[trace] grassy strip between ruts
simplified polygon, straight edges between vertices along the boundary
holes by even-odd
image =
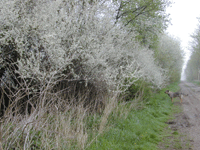
[[[174,136],[172,135],[166,135],[166,130],[165,130],[167,126],[166,121],[172,118],[172,116],[176,111],[180,109],[172,104],[170,99],[164,92],[167,88],[176,92],[179,88],[177,83],[170,85],[166,88],[163,89],[157,93],[152,95],[148,100],[142,101],[135,103],[133,99],[133,101],[124,105],[120,105],[118,109],[112,113],[109,117],[109,122],[110,128],[102,135],[97,137],[94,141],[87,149],[100,150],[108,150],[106,149],[113,150],[134,150],[132,149],[141,150],[153,150],[158,149],[158,143],[161,142],[164,137],[169,136]]]

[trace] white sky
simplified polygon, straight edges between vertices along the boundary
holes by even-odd
[[[190,55],[189,48],[189,42],[192,40],[190,36],[194,32],[197,27],[198,22],[197,17],[200,17],[200,0],[173,0],[173,5],[172,3],[171,7],[167,8],[167,13],[169,13],[170,14],[171,22],[172,25],[169,26],[167,30],[168,33],[173,36],[178,37],[181,41],[181,45],[186,54],[185,61],[185,63],[183,67],[183,71],[185,69],[187,61],[188,61]],[[185,76],[183,72],[182,75],[181,80],[185,80]]]

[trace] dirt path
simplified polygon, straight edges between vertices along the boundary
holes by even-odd
[[[181,105],[183,111],[182,113],[175,115],[176,119],[170,122],[167,122],[170,124],[170,128],[175,131],[177,130],[182,135],[186,135],[187,139],[188,140],[183,139],[186,137],[182,136],[179,138],[181,145],[179,148],[169,148],[170,150],[173,149],[181,149],[200,150],[200,87],[197,86],[192,83],[186,82],[181,82],[179,86],[180,86],[181,90],[179,90],[183,93],[188,94],[188,96],[183,98],[183,102],[182,104],[178,101],[175,102],[174,105]],[[186,146],[186,140],[189,144],[190,143],[191,146]]]
[[[179,121],[183,123],[182,126],[182,132],[188,133],[187,134],[190,139],[192,145],[192,149],[195,150],[200,150],[200,87],[197,86],[191,83],[185,82],[181,82],[183,83],[180,83],[181,92],[188,94],[190,95],[188,97],[184,97],[182,105],[183,109],[183,120],[181,120]]]

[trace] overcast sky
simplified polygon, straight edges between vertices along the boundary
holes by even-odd
[[[183,69],[183,71],[186,66],[186,63],[189,58],[190,53],[189,50],[189,42],[191,41],[191,37],[190,36],[195,30],[197,26],[198,22],[197,17],[200,17],[200,0],[173,0],[173,3],[171,7],[167,8],[167,13],[171,14],[170,15],[172,25],[169,26],[167,31],[169,34],[179,38],[181,41],[182,48],[183,48],[186,54],[185,63]],[[184,78],[184,74],[182,74],[182,81]]]

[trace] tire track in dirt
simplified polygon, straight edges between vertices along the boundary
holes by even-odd
[[[179,136],[166,136],[166,140],[165,138],[166,143],[165,144],[161,142],[159,146],[159,149],[170,150],[179,150],[177,149],[186,150],[200,150],[200,87],[192,83],[186,82],[182,82],[178,85],[180,86],[180,91],[178,91],[188,95],[183,98],[183,101],[181,105],[179,98],[174,99],[174,103],[172,104],[180,106],[182,108],[182,112],[174,115],[175,119],[170,120],[165,123],[169,124],[169,128],[171,128],[171,133],[169,134],[177,134],[177,132]],[[177,91],[172,91],[175,92]]]
[[[179,131],[180,131],[187,134],[190,139],[190,140],[192,147],[193,150],[200,150],[200,87],[197,86],[192,83],[186,82],[181,82],[179,86],[180,86],[181,90],[182,93],[189,94],[188,96],[183,98],[182,108],[183,108],[182,120],[177,120],[180,122],[187,124],[187,125],[181,127]]]

